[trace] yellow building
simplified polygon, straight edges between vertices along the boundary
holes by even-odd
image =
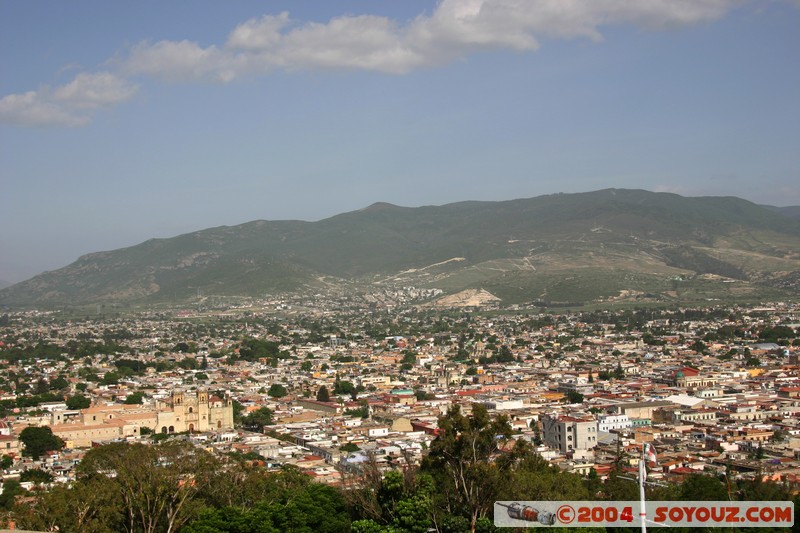
[[[233,429],[233,404],[230,398],[222,399],[213,395],[209,396],[208,392],[204,389],[200,389],[193,393],[178,391],[173,391],[167,402],[157,402],[157,419],[154,430],[161,433],[186,432],[200,432],[229,429]]]
[[[89,447],[94,442],[102,442],[141,435],[142,428],[147,428],[155,432],[168,433],[187,432],[201,432],[217,430],[228,430],[233,428],[233,404],[230,398],[222,399],[209,394],[205,389],[190,393],[174,390],[166,402],[156,402],[156,406],[128,405],[118,404],[92,407],[78,411],[53,411],[49,425],[54,434],[63,439],[69,447]]]

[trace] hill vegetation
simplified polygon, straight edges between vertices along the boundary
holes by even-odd
[[[784,297],[798,295],[800,264],[800,221],[772,209],[733,197],[686,198],[671,193],[611,189],[587,193],[560,194],[500,202],[469,202],[411,208],[382,203],[315,222],[291,221],[255,221],[237,226],[212,228],[167,239],[154,239],[128,248],[85,255],[72,264],[0,291],[0,306],[58,306],[98,303],[120,304],[187,301],[212,295],[256,297],[267,294],[313,291],[410,285],[453,293],[469,289],[486,289],[505,305],[536,302],[552,305],[568,302],[594,302],[633,297],[678,301],[687,299]]]

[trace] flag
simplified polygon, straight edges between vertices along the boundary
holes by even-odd
[[[644,452],[645,458],[647,463],[657,463],[657,458],[656,454],[655,449],[652,445],[648,443],[644,443]]]

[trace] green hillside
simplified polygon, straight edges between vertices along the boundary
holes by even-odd
[[[699,276],[722,278],[721,293],[752,297],[796,294],[800,259],[800,222],[772,209],[733,197],[687,198],[672,194],[633,190],[610,189],[586,193],[553,195],[499,202],[467,202],[411,208],[382,203],[319,221],[255,221],[237,226],[212,228],[167,239],[153,239],[129,248],[90,254],[69,265],[0,291],[0,306],[71,305],[97,302],[178,301],[202,295],[251,296],[333,286],[339,280],[364,286],[400,284],[454,291],[484,287],[507,303],[597,301],[633,294],[680,301],[675,279],[686,285]]]

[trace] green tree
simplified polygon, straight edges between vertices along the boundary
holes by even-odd
[[[273,499],[264,499],[250,510],[237,507],[224,507],[220,509],[208,509],[197,519],[182,529],[182,533],[277,533],[290,531],[300,533],[336,533],[350,530],[350,520],[345,503],[340,492],[329,486],[310,482],[298,491]]]
[[[593,466],[590,470],[585,482],[587,490],[589,495],[588,500],[598,499],[596,497],[600,490],[602,485],[602,483],[598,474]]]
[[[69,382],[62,376],[60,376],[50,381],[49,389],[56,391],[66,389],[70,386]]]
[[[355,386],[351,382],[347,381],[341,381],[337,379],[334,385],[334,394],[338,395],[341,394],[352,394],[355,390]]]
[[[70,486],[56,485],[40,495],[35,504],[15,513],[18,526],[24,529],[43,531],[60,531],[72,533],[112,533],[125,530],[123,523],[123,509],[119,502],[112,498],[113,480],[107,476],[99,476],[91,480],[78,481]]]
[[[268,473],[240,457],[230,457],[231,464],[218,470],[211,481],[200,495],[204,502],[214,508],[235,507],[245,510],[252,510],[262,501],[266,500],[273,501],[287,500],[300,491],[311,482],[310,477],[302,472],[297,467],[290,465],[284,466],[278,473]]]
[[[517,498],[519,494],[525,494],[526,499],[547,501],[582,500],[589,500],[589,493],[582,478],[578,475],[562,471],[528,449],[526,445],[521,445],[521,449],[516,451],[520,460],[507,474],[508,482],[501,485],[496,498],[500,500],[511,500]]]
[[[70,397],[66,400],[67,409],[74,410],[84,409],[88,408],[91,404],[91,400],[88,398],[80,394],[75,395]]]
[[[189,344],[185,342],[179,342],[173,347],[173,351],[179,353],[185,353],[189,352],[190,348]]]
[[[566,397],[568,403],[573,404],[583,403],[585,397],[579,392],[571,390],[567,392]]]
[[[0,509],[5,510],[10,510],[14,504],[17,496],[25,494],[27,491],[23,488],[21,486],[19,481],[10,478],[3,483],[3,491],[0,495]]]
[[[22,472],[20,476],[20,482],[33,482],[37,484],[45,484],[50,483],[54,480],[53,475],[43,470],[36,468],[38,469],[29,469]]]
[[[761,362],[759,358],[754,356],[751,356],[746,359],[745,363],[746,367],[752,368],[761,366]]]
[[[446,414],[439,418],[439,434],[431,444],[428,456],[423,460],[423,470],[433,476],[440,495],[444,498],[443,504],[450,514],[468,517],[470,530],[475,532],[479,518],[485,517],[490,511],[500,486],[506,482],[510,464],[506,462],[500,463],[495,460],[501,445],[511,436],[511,429],[507,418],[500,416],[494,419],[489,417],[486,407],[480,404],[472,404],[472,414],[468,417],[462,414],[458,405],[451,407]]]
[[[689,346],[691,349],[698,353],[698,354],[703,353],[707,350],[707,347],[704,342],[699,339],[697,339]]]
[[[411,466],[401,471],[392,469],[381,476],[376,462],[368,462],[361,476],[356,482],[356,486],[346,492],[351,501],[357,519],[353,524],[353,532],[376,533],[427,532],[433,525],[433,501],[432,496],[435,492],[433,479],[427,474],[421,474]]]
[[[328,390],[326,386],[322,385],[324,386],[321,386],[316,395],[316,400],[322,402],[330,402],[330,395]]]
[[[112,371],[108,371],[110,372],[106,372],[100,382],[101,384],[106,385],[113,385],[118,384],[121,376],[118,372]]]
[[[177,363],[179,367],[188,370],[197,370],[200,366],[195,357],[186,357]]]
[[[6,470],[13,466],[13,459],[10,455],[4,454],[0,460],[0,468]]]
[[[35,393],[40,395],[49,392],[50,388],[48,382],[43,379],[39,379],[36,384],[35,391]]]
[[[19,437],[25,446],[23,454],[37,460],[47,451],[54,451],[61,450],[65,445],[64,441],[52,433],[51,428],[46,426],[42,427],[29,426],[22,430]]]
[[[272,397],[279,398],[286,396],[288,393],[287,389],[282,385],[277,383],[273,383],[270,387],[268,391],[268,395]]]
[[[124,401],[125,404],[130,405],[135,405],[139,404],[139,405],[143,403],[144,393],[141,391],[137,391],[127,395]]]
[[[365,418],[363,419],[369,418],[369,409],[367,405],[363,405],[359,407],[351,409],[347,409],[343,412],[346,416],[350,416],[358,418]]]
[[[262,407],[242,418],[242,426],[249,431],[262,432],[265,426],[272,425],[273,423],[273,413],[268,407]]]
[[[189,520],[197,516],[202,504],[196,497],[209,483],[219,466],[217,461],[208,453],[185,441],[168,440],[157,445],[148,446],[140,444],[114,443],[90,450],[77,468],[78,483],[90,483],[102,477],[108,479],[108,472],[116,473],[105,490],[122,506],[124,530],[148,533],[164,532],[170,533],[179,529]]]
[[[684,501],[722,501],[730,499],[725,483],[716,477],[702,474],[693,474],[686,477],[679,487],[679,500]]]
[[[772,439],[773,442],[781,442],[785,441],[789,437],[789,433],[785,430],[781,429],[776,429],[773,434]]]
[[[240,423],[242,418],[242,414],[244,410],[244,406],[239,401],[234,399],[232,402],[232,406],[234,423],[236,424]]]
[[[542,445],[543,441],[539,424],[537,420],[532,420],[530,425],[534,432],[533,443],[537,447]]]

